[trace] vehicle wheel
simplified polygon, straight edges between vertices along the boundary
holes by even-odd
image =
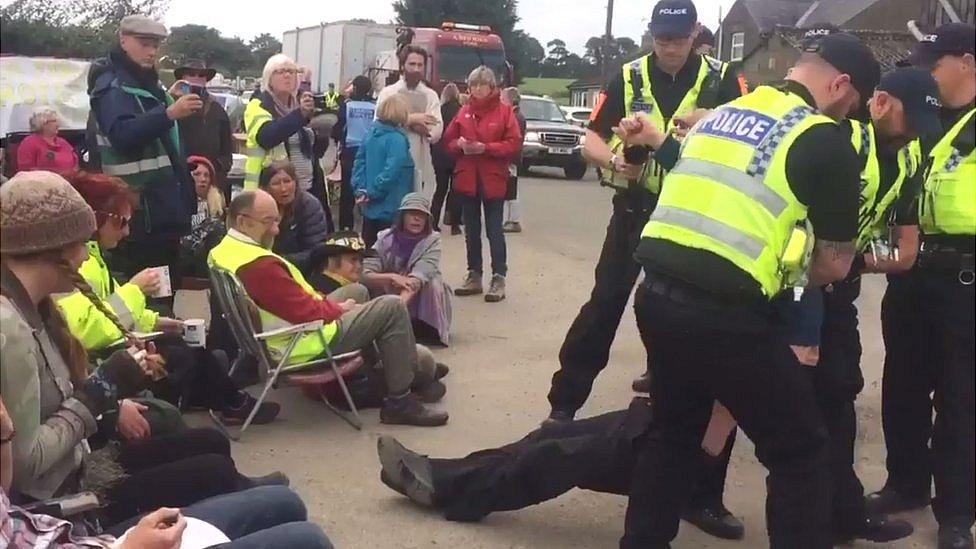
[[[527,162],[523,162],[519,164],[517,171],[518,175],[522,176],[526,176],[530,174],[529,173],[530,164],[526,163]]]
[[[565,167],[564,170],[565,178],[573,180],[581,180],[585,175],[588,167],[584,162],[579,164],[573,164]]]

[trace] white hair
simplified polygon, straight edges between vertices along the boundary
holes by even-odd
[[[58,112],[52,108],[47,106],[36,109],[29,118],[29,127],[32,132],[40,132],[45,124],[52,120],[60,120]]]
[[[275,71],[285,66],[292,66],[298,69],[297,65],[293,59],[282,53],[271,56],[266,62],[262,72],[261,89],[264,92],[271,92],[270,81]]]
[[[494,73],[488,66],[481,65],[472,70],[467,79],[467,83],[469,87],[475,84],[487,84],[493,88],[497,87],[497,81]]]

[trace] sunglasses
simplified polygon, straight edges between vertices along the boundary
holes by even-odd
[[[100,211],[98,213],[112,219],[117,220],[120,230],[123,230],[128,227],[131,219],[130,217],[108,212]]]

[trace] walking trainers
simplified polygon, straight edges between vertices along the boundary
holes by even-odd
[[[507,222],[503,224],[503,232],[508,233],[522,233],[522,228],[519,222]]]
[[[428,507],[433,506],[435,501],[435,493],[430,462],[426,457],[411,451],[400,444],[394,437],[384,435],[379,438],[377,446],[378,455],[381,463],[381,481],[390,488],[406,496],[415,502]]]
[[[251,411],[257,403],[257,400],[246,392],[240,391],[244,401],[240,406],[227,406],[220,412],[224,423],[231,425],[243,424],[246,420]],[[259,425],[270,423],[276,418],[280,411],[280,404],[266,401],[261,404],[251,423]]]
[[[455,289],[455,296],[466,296],[482,294],[483,290],[481,274],[473,271],[469,271],[461,287]]]
[[[446,412],[432,410],[424,406],[417,395],[409,392],[407,394],[397,397],[387,397],[383,407],[380,412],[380,422],[387,424],[411,425],[427,427],[440,426],[446,424],[449,416]]]
[[[485,301],[491,303],[499,302],[505,299],[505,277],[501,275],[493,275],[490,284],[488,292],[485,296]]]

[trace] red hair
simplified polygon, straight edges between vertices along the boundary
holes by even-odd
[[[124,215],[128,209],[134,208],[137,202],[136,194],[122,179],[104,174],[81,171],[75,171],[64,176],[96,213],[97,226],[101,227],[110,216],[106,214],[119,215]]]

